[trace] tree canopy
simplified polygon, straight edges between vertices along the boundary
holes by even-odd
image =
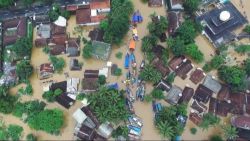
[[[14,0],[0,0],[0,8],[8,7],[14,4]]]
[[[223,125],[222,128],[224,137],[226,138],[224,139],[231,140],[235,140],[238,136],[238,134],[237,136],[238,132],[236,128],[231,125]]]
[[[102,29],[104,29],[104,41],[113,44],[119,44],[123,41],[122,40],[127,33],[129,29],[130,15],[133,13],[134,9],[132,2],[129,0],[113,0],[115,1],[111,1],[111,8],[112,10],[109,15],[107,21],[102,22]],[[105,28],[103,28],[103,25],[105,25]]]
[[[153,82],[151,83],[156,83],[160,81],[162,77],[162,74],[158,71],[152,66],[150,65],[146,65],[142,71],[141,70],[140,76],[143,80]]]
[[[151,52],[153,47],[156,46],[157,42],[157,37],[153,35],[147,35],[146,37],[145,35],[142,39],[142,47],[141,48],[143,52]]]
[[[23,131],[23,128],[22,127],[18,125],[10,124],[7,129],[8,135],[8,137],[12,140],[16,141],[19,140]]]
[[[49,59],[53,65],[54,68],[56,72],[61,73],[62,72],[64,67],[65,67],[65,62],[63,58],[61,57],[57,58],[56,56],[50,56]]]
[[[22,59],[24,57],[29,57],[29,59],[31,55],[32,43],[31,39],[24,37],[23,38],[19,38],[11,49],[14,53],[15,51],[15,53],[19,59]]]
[[[48,12],[49,17],[52,21],[56,21],[57,20],[59,16],[63,16],[64,18],[69,19],[70,15],[70,12],[65,10],[61,8],[60,7],[58,4],[53,4],[53,5],[52,9]]]
[[[105,87],[101,87],[99,91],[90,95],[87,96],[88,100],[90,104],[91,109],[93,110],[100,122],[104,122],[107,121],[116,123],[117,122],[124,120],[128,117],[128,112],[126,108],[124,96],[120,94],[118,90],[113,89],[109,89]]]
[[[183,40],[182,40],[178,37],[176,38],[168,38],[167,40],[167,44],[169,48],[170,48],[172,52],[175,56],[179,56],[184,55],[185,51],[185,45]]]
[[[92,53],[93,49],[92,44],[93,43],[90,42],[86,43],[82,51],[83,51],[83,55],[82,53],[83,58],[88,59],[90,59],[92,57]]]
[[[249,52],[250,52],[250,45],[240,45],[236,47],[235,50],[237,52],[243,54]]]
[[[64,118],[63,113],[61,110],[57,109],[46,109],[43,111],[39,112],[39,113],[34,115],[33,118],[32,118],[28,121],[28,125],[32,128],[36,130],[41,130],[51,134],[58,134],[63,126],[64,122]]]
[[[158,37],[159,39],[164,32],[165,34],[166,29],[167,31],[168,26],[168,22],[166,18],[162,16],[160,16],[159,20],[150,22],[147,27],[150,33],[151,34]],[[156,17],[156,15],[153,15],[152,18]]]
[[[29,79],[28,78],[32,75],[33,71],[33,68],[29,61],[25,60],[23,60],[19,62],[16,66],[16,73],[20,81],[24,81]]]
[[[185,20],[180,26],[177,30],[176,32],[178,37],[179,36],[181,40],[183,40],[185,44],[193,43],[194,42],[194,38],[196,37],[198,32],[197,30],[198,26],[197,28],[198,25],[197,24],[190,20]]]
[[[223,138],[219,135],[212,135],[209,140],[210,141],[223,141]]]
[[[243,90],[245,85],[244,82],[244,80],[246,76],[246,72],[241,68],[237,66],[223,66],[218,69],[218,74],[220,79],[230,85],[231,85],[232,89],[236,91]]]
[[[210,113],[205,113],[207,114],[204,114],[202,121],[199,126],[200,127],[204,130],[204,129],[208,129],[208,128],[217,124],[220,122],[220,118]]]
[[[164,99],[164,95],[162,90],[160,89],[154,88],[156,89],[152,89],[154,90],[151,92],[152,97],[156,99],[160,99],[158,100],[163,99]]]
[[[250,73],[250,59],[248,59],[250,58],[246,59],[244,66],[244,68],[246,72],[246,73],[249,77]]]
[[[197,45],[193,43],[192,44],[188,44],[185,49],[185,54],[189,56],[195,61],[199,63],[203,61],[204,59],[204,54],[199,50]]]
[[[53,92],[54,91],[47,91],[43,93],[42,97],[45,99],[46,99],[47,102],[54,102],[57,96],[60,96],[58,95],[62,94],[63,91],[61,89],[57,89]]]
[[[200,0],[185,0],[183,5],[185,10],[186,11],[190,14],[193,14],[197,9],[198,11],[198,5],[199,7]]]
[[[247,25],[244,29],[243,31],[249,34],[250,34],[250,25]]]

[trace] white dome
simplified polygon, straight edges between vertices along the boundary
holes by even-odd
[[[221,21],[226,21],[230,19],[230,13],[227,11],[223,11],[220,13],[220,17],[219,17]]]

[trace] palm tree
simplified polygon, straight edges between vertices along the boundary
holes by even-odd
[[[238,136],[238,134],[237,136],[238,132],[235,127],[234,127],[230,125],[223,125],[222,128],[224,135],[225,138],[229,140],[235,140]]]
[[[172,125],[171,127],[169,123],[165,121],[166,122],[160,121],[156,123],[156,126],[162,136],[167,138],[170,139],[174,136],[174,133],[173,129]]]

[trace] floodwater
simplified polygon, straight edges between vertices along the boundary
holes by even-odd
[[[76,102],[68,111],[56,103],[48,103],[47,108],[58,108],[64,111],[65,119],[65,124],[62,130],[61,135],[57,136],[50,135],[42,131],[36,131],[29,128],[27,124],[24,123],[19,119],[10,115],[6,115],[0,114],[0,117],[4,120],[6,124],[16,124],[21,125],[24,129],[23,140],[27,134],[32,133],[38,136],[40,140],[70,140],[74,139],[73,137],[74,127],[76,123],[72,117],[73,112],[77,109],[81,107],[81,102]],[[74,77],[83,78],[83,73],[85,69],[100,69],[106,66],[106,62],[93,59],[87,60],[84,59],[80,56],[76,57],[79,61],[84,63],[82,71],[69,71],[69,66],[68,66],[70,58],[66,57],[66,55],[59,55],[65,59],[66,65],[62,74],[55,74],[53,77],[46,80],[39,80],[36,72],[31,76],[30,80],[33,87],[34,92],[32,97],[28,96],[23,96],[20,101],[35,100],[37,99],[42,100],[42,95],[43,91],[42,88],[43,82],[50,80],[59,81],[57,82],[63,81],[66,79],[63,73],[68,72],[70,77]],[[138,116],[141,117],[144,124],[142,131],[142,140],[160,140],[164,139],[159,135],[153,124],[153,112],[152,107],[150,103],[135,102],[134,105],[135,111]],[[113,47],[112,52],[110,57],[110,61],[118,65],[121,69],[122,67],[123,75],[119,77],[115,76],[111,76],[109,72],[108,82],[118,82],[121,88],[125,88],[124,84],[121,84],[121,80],[125,80],[125,75],[127,70],[124,69],[124,57],[128,49],[127,45],[131,36],[131,30],[125,39],[123,44],[119,47]],[[166,10],[164,7],[150,8],[145,4],[141,3],[140,0],[132,0],[134,4],[135,10],[139,9],[144,19],[144,21],[138,25],[138,34],[140,39],[148,34],[147,25],[150,20],[149,15],[155,12],[158,15],[166,16]],[[183,140],[207,140],[209,136],[215,133],[219,133],[219,128],[211,128],[207,130],[203,131],[197,127],[191,122],[188,119],[187,125],[183,134],[182,137]],[[207,39],[200,35],[195,40],[196,44],[198,45],[200,50],[204,53],[206,60],[204,61],[208,61],[213,57],[209,54],[214,54],[214,49]],[[41,48],[36,48],[34,47],[32,51],[32,57],[31,62],[35,69],[41,64],[49,62],[48,55],[44,54]],[[183,80],[178,77],[176,77],[174,84],[178,86],[183,89],[187,85],[193,87],[194,89],[198,86],[195,85],[190,81],[188,76],[187,80]],[[72,34],[75,26],[75,16],[72,16],[68,22],[67,32],[70,33],[70,37],[78,37],[78,34]],[[136,42],[136,49],[134,53],[139,66],[143,56],[140,49],[141,45],[141,41]],[[250,0],[242,0],[244,7],[242,11],[246,11],[246,14],[248,14],[248,20],[250,20]],[[114,55],[118,52],[123,52],[123,59],[117,59]],[[152,85],[147,83],[146,88],[146,94],[150,93],[152,89]],[[190,128],[196,127],[198,130],[195,136],[190,133]],[[231,0],[237,7],[241,7],[240,0]],[[11,89],[12,94],[17,92],[17,91],[22,85]],[[194,64],[194,68],[190,73],[197,67],[202,67],[204,63],[200,64]],[[88,39],[87,32],[83,32],[83,36]],[[92,29],[84,27],[83,30],[85,31],[89,31]],[[165,105],[169,105],[165,102],[161,101]],[[84,47],[81,43],[81,49]],[[135,86],[132,91],[135,92]],[[36,32],[34,30],[34,38]],[[166,43],[162,43],[163,45]]]

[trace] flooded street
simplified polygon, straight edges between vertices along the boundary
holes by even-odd
[[[50,62],[49,61],[48,55],[43,52],[41,48],[37,48],[33,47],[32,51],[31,62],[35,70],[30,79],[33,89],[33,96],[22,96],[21,101],[36,100],[43,100],[42,96],[43,92],[43,87],[45,81],[53,80],[58,82],[67,80],[63,73],[69,73],[69,77],[76,77],[82,79],[84,70],[89,69],[100,69],[106,66],[106,62],[94,59],[87,60],[83,59],[82,55],[76,58],[83,63],[83,67],[82,71],[70,71],[69,66],[70,58],[65,55],[61,55],[58,57],[63,57],[66,64],[64,70],[61,74],[56,74],[51,78],[44,80],[39,80],[37,72],[37,69],[41,64]],[[73,140],[74,127],[76,123],[72,116],[76,109],[81,107],[81,103],[77,102],[68,110],[64,108],[55,102],[53,103],[47,103],[47,108],[58,108],[64,111],[65,119],[65,124],[60,136],[56,136],[48,134],[42,131],[37,131],[30,129],[26,123],[24,123],[19,119],[11,115],[6,115],[0,114],[0,116],[6,124],[18,124],[24,128],[23,140],[27,134],[32,133],[37,136],[38,136],[39,140]],[[162,138],[154,127],[154,115],[151,103],[144,103],[138,101],[134,103],[135,113],[142,118],[143,124],[141,140],[162,140]],[[113,76],[109,75],[106,81],[111,83],[118,82],[120,88],[125,89],[125,85],[121,83],[124,79],[127,71],[124,67],[124,62],[125,56],[128,51],[128,43],[132,36],[132,31],[129,32],[126,38],[125,36],[124,43],[119,47],[113,46],[109,61],[121,68],[123,73],[121,77]],[[158,15],[166,16],[166,11],[165,7],[149,8],[147,4],[143,4],[140,0],[132,0],[136,10],[138,9],[141,13],[143,17],[143,22],[138,25],[137,29],[139,38],[141,39],[148,34],[147,25],[151,20],[149,16],[155,12]],[[212,128],[203,131],[188,120],[185,130],[182,136],[182,140],[207,140],[209,136],[215,133],[219,133],[219,128]],[[194,64],[194,68],[190,73],[198,67],[202,67],[206,61],[210,61],[212,57],[211,54],[214,54],[215,50],[214,48],[204,36],[200,35],[194,40],[204,54],[205,61],[200,64]],[[238,0],[232,0],[238,9],[244,7],[241,11],[244,16],[244,10],[247,15],[249,21],[250,19],[250,0],[240,0],[243,2],[242,6]],[[187,85],[195,89],[199,85],[195,85],[190,81],[188,77],[185,81],[176,76],[174,83],[176,85],[183,89]],[[72,34],[76,25],[76,17],[72,15],[68,22],[67,31],[70,35],[70,37],[78,37],[79,34]],[[139,66],[144,57],[141,51],[141,40],[136,42],[136,48],[134,52],[136,58],[137,66]],[[94,27],[84,27],[82,36],[88,39],[88,32]],[[153,88],[151,84],[146,84],[146,94],[149,94]],[[198,130],[196,134],[192,135],[189,130],[195,126]],[[11,93],[15,94],[22,85],[21,85],[11,89]],[[116,58],[116,53],[120,52],[124,53],[122,59]],[[133,93],[135,94],[136,87],[133,87]],[[36,36],[36,30],[34,30],[34,40]],[[81,42],[81,55],[83,46]],[[239,57],[241,62],[244,58]],[[168,105],[165,101],[163,105]],[[78,86],[81,90],[81,85]],[[247,40],[243,42],[250,42]],[[166,46],[164,42],[162,45]]]

